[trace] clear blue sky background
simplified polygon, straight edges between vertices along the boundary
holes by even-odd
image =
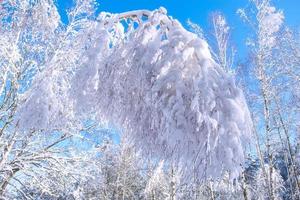
[[[221,11],[226,17],[228,22],[232,29],[232,38],[233,44],[237,47],[239,58],[244,57],[246,53],[244,42],[248,34],[249,30],[236,13],[237,8],[245,8],[249,4],[247,0],[172,0],[98,0],[100,4],[99,9],[101,11],[116,13],[139,9],[147,9],[152,10],[163,6],[168,10],[168,14],[177,19],[186,27],[187,18],[200,25],[206,34],[210,31],[209,20],[209,16],[212,11]],[[283,10],[285,14],[285,19],[288,25],[294,28],[300,28],[300,0],[274,0],[273,2],[276,7]],[[65,10],[72,6],[72,0],[57,0],[57,4],[63,20],[66,22]]]

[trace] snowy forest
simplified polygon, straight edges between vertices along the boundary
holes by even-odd
[[[285,20],[285,12],[271,0],[249,0],[245,6],[237,9],[235,14],[249,30],[243,44],[248,53],[244,57],[235,48],[230,20],[220,11],[213,12],[209,17],[211,29],[207,30],[190,20],[183,24],[168,14],[167,8],[162,7],[152,10],[137,10],[121,13],[99,12],[100,3],[94,0],[73,0],[73,7],[67,10],[68,23],[63,23],[55,0],[0,0],[0,199],[69,200],[143,200],[300,200],[300,29],[289,27]]]

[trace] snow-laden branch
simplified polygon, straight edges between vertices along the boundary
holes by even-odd
[[[185,30],[179,22],[166,15],[165,9],[160,9],[153,11],[136,11],[113,15],[105,13],[99,15],[98,22],[93,22],[89,29],[84,32],[85,38],[83,44],[78,45],[83,49],[79,55],[72,58],[65,67],[55,63],[47,68],[36,78],[33,88],[25,95],[24,102],[18,114],[20,129],[63,129],[67,122],[77,122],[85,118],[94,118],[102,122],[109,122],[120,126],[145,153],[150,153],[162,159],[178,162],[192,174],[196,174],[201,179],[218,177],[228,170],[234,178],[239,172],[244,159],[243,146],[249,138],[252,124],[247,106],[242,92],[236,85],[233,77],[227,74],[212,59],[207,43],[193,34]],[[64,54],[72,53],[78,46],[71,45]]]

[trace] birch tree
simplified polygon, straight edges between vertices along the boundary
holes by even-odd
[[[283,12],[275,8],[270,0],[253,0],[252,2],[254,12],[247,13],[242,9],[238,10],[244,21],[250,25],[250,29],[254,32],[254,37],[248,39],[247,41],[250,51],[251,66],[253,70],[254,78],[251,83],[248,77],[248,84],[252,84],[253,88],[248,88],[253,91],[253,95],[254,99],[248,98],[254,100],[252,109],[254,118],[258,119],[256,129],[254,132],[263,137],[255,137],[258,139],[263,139],[265,156],[261,152],[258,140],[258,155],[260,155],[261,165],[268,191],[268,195],[270,199],[274,199],[274,182],[273,177],[274,155],[277,153],[275,147],[278,141],[283,141],[283,145],[286,149],[287,159],[286,158],[287,165],[294,162],[294,152],[292,145],[291,137],[295,134],[293,121],[297,119],[297,112],[294,107],[287,106],[294,95],[294,91],[290,90],[290,86],[299,84],[292,77],[297,76],[299,63],[296,54],[297,51],[292,50],[291,46],[295,46],[295,42],[287,30],[284,26],[284,16]],[[295,168],[291,164],[290,173],[294,180],[293,182],[296,193],[299,193],[298,178]],[[294,71],[288,76],[287,71]],[[295,196],[297,199],[299,194],[294,194]],[[267,161],[268,165],[263,164]]]

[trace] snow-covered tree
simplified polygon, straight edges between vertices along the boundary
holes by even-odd
[[[129,134],[136,146],[141,148],[146,155],[150,152],[156,156],[180,163],[184,166],[195,165],[200,178],[218,177],[223,173],[223,169],[230,171],[233,178],[239,174],[244,155],[243,146],[251,131],[251,121],[242,91],[234,84],[234,78],[229,75],[213,60],[206,42],[184,29],[178,21],[167,16],[164,8],[152,11],[136,11],[115,15],[102,13],[94,23],[94,30],[88,34],[84,31],[85,35],[89,35],[88,42],[85,46],[86,50],[79,61],[72,66],[73,76],[66,67],[56,68],[52,66],[46,69],[35,79],[34,90],[28,93],[29,97],[24,103],[20,112],[20,126],[26,129],[30,128],[43,129],[63,128],[69,123],[79,118],[87,118],[91,116],[100,121],[113,123],[123,128],[125,134]],[[32,113],[37,117],[35,121],[25,122]],[[71,113],[63,117],[61,113]],[[122,22],[127,23],[127,26],[122,26]],[[48,109],[50,105],[56,109]],[[54,90],[50,95],[49,89]]]
[[[294,97],[299,86],[299,82],[296,77],[299,75],[299,57],[295,37],[291,30],[284,26],[284,15],[282,11],[275,8],[272,4],[272,0],[250,0],[252,6],[247,13],[244,9],[239,9],[238,12],[242,17],[250,26],[254,34],[247,40],[247,44],[250,50],[250,57],[247,64],[250,68],[251,74],[246,79],[246,83],[253,86],[248,88],[252,92],[248,97],[251,107],[252,114],[257,125],[255,130],[257,141],[257,151],[261,161],[262,170],[268,186],[270,199],[274,199],[273,188],[273,176],[274,158],[280,144],[285,150],[285,160],[292,182],[296,194],[292,194],[295,198],[299,198],[299,187],[298,174],[295,168],[295,152],[292,139],[297,133],[297,124],[295,123],[299,116]],[[262,140],[264,144],[264,148],[259,147]]]
[[[225,71],[230,72],[234,70],[233,68],[234,63],[235,51],[233,47],[230,43],[231,43],[230,39],[231,33],[230,28],[226,20],[225,16],[218,12],[216,12],[212,14],[213,37],[213,41],[211,41],[214,58],[218,63]]]
[[[164,163],[162,160],[154,170],[150,172],[150,176],[146,186],[145,189],[145,196],[149,199],[153,200],[162,199],[166,199],[169,191],[167,185],[168,187],[167,179],[164,168]]]
[[[0,2],[0,71],[0,193],[1,198],[17,192],[25,198],[31,198],[30,194],[25,191],[30,188],[38,189],[42,188],[43,193],[51,195],[53,191],[59,191],[66,182],[70,182],[74,173],[79,173],[70,167],[71,163],[77,162],[83,158],[72,156],[74,152],[72,146],[74,139],[80,137],[80,131],[84,129],[67,126],[63,129],[38,129],[34,127],[24,130],[24,124],[29,125],[33,122],[42,124],[46,122],[33,112],[29,115],[19,115],[22,110],[30,109],[29,106],[25,108],[24,103],[30,97],[26,93],[34,90],[33,84],[35,77],[39,77],[40,73],[51,67],[56,68],[72,64],[72,57],[83,51],[79,48],[69,53],[70,47],[78,45],[75,40],[81,38],[78,29],[88,24],[85,17],[79,18],[75,15],[82,15],[83,6],[88,3],[78,5],[69,15],[75,18],[70,20],[70,26],[64,27],[61,23],[57,9],[53,1],[44,0],[36,1],[12,1],[6,0]],[[53,95],[56,91],[54,85],[45,93],[35,94],[36,100],[31,108],[40,109],[49,95]],[[58,105],[51,102],[43,112],[56,109]],[[63,112],[59,116],[68,116],[69,112]],[[56,175],[59,179],[51,178]],[[48,122],[52,124],[51,118]],[[89,11],[84,7],[85,12]],[[81,40],[83,44],[87,44]]]
[[[131,144],[123,140],[120,144],[116,144],[110,139],[105,139],[101,144],[91,151],[82,152],[91,156],[83,156],[85,159],[73,164],[73,168],[78,169],[74,181],[67,184],[65,190],[55,193],[58,196],[64,193],[66,197],[70,196],[76,199],[142,199],[144,196],[144,190],[146,182],[144,174],[147,168],[145,164],[143,164],[143,158],[134,149]]]
[[[251,198],[255,198],[260,200],[269,199],[270,195],[269,197],[268,187],[264,179],[264,172],[262,172],[262,169],[259,169],[257,173],[256,180],[257,181],[254,196]],[[274,168],[273,167],[272,178],[269,179],[272,179],[273,185],[272,190],[273,198],[277,200],[282,199],[284,190],[285,190],[284,186],[284,182],[280,173]],[[267,166],[266,165],[265,169],[269,170],[269,167]],[[269,174],[268,170],[267,173],[268,174]]]

